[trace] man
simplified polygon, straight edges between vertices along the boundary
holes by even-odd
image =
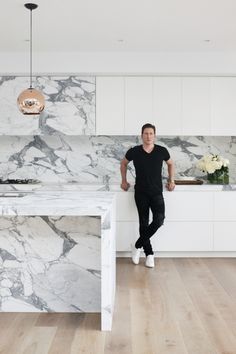
[[[134,196],[139,216],[139,232],[140,236],[134,245],[132,245],[132,260],[134,264],[138,264],[142,247],[146,256],[146,261],[145,265],[148,267],[154,267],[154,255],[150,239],[151,237],[164,222],[165,214],[165,205],[163,196],[162,175],[162,165],[164,160],[167,165],[169,178],[166,187],[169,191],[173,191],[175,187],[174,178],[174,164],[167,149],[154,143],[156,136],[156,129],[154,125],[148,123],[142,126],[142,138],[143,144],[129,149],[126,153],[125,158],[122,159],[120,168],[122,179],[121,188],[125,191],[129,190],[130,185],[127,181],[127,166],[130,161],[133,161],[136,173],[135,190]],[[149,225],[149,212],[151,208],[153,219]]]

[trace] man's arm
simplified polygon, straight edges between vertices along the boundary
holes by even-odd
[[[170,159],[166,161],[167,166],[168,170],[168,174],[169,176],[168,181],[166,185],[167,189],[170,191],[174,190],[175,186],[174,177],[175,172],[175,168],[174,163],[172,159]]]
[[[130,185],[127,181],[127,166],[129,162],[130,161],[125,158],[123,158],[120,165],[120,169],[122,180],[121,184],[121,188],[125,191],[127,191],[129,189]]]

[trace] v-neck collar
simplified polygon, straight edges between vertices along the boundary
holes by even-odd
[[[156,144],[154,144],[153,149],[149,152],[147,152],[144,148],[142,144],[141,147],[144,152],[145,153],[149,155],[153,152],[156,146]]]

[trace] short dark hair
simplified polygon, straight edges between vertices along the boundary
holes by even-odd
[[[142,128],[141,132],[143,135],[144,130],[147,128],[152,128],[154,131],[154,135],[156,133],[156,129],[155,126],[149,123],[147,123],[143,125]]]

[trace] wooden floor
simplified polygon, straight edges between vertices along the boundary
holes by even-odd
[[[98,354],[159,354],[163,353],[172,354],[236,354],[236,259],[230,258],[167,258],[155,259],[156,267],[152,269],[146,268],[142,260],[140,265],[136,266],[132,265],[129,258],[118,259],[117,266],[117,292],[113,328],[112,332],[100,332],[100,314],[60,314],[0,313],[0,353],[9,354],[75,354],[79,353]]]

